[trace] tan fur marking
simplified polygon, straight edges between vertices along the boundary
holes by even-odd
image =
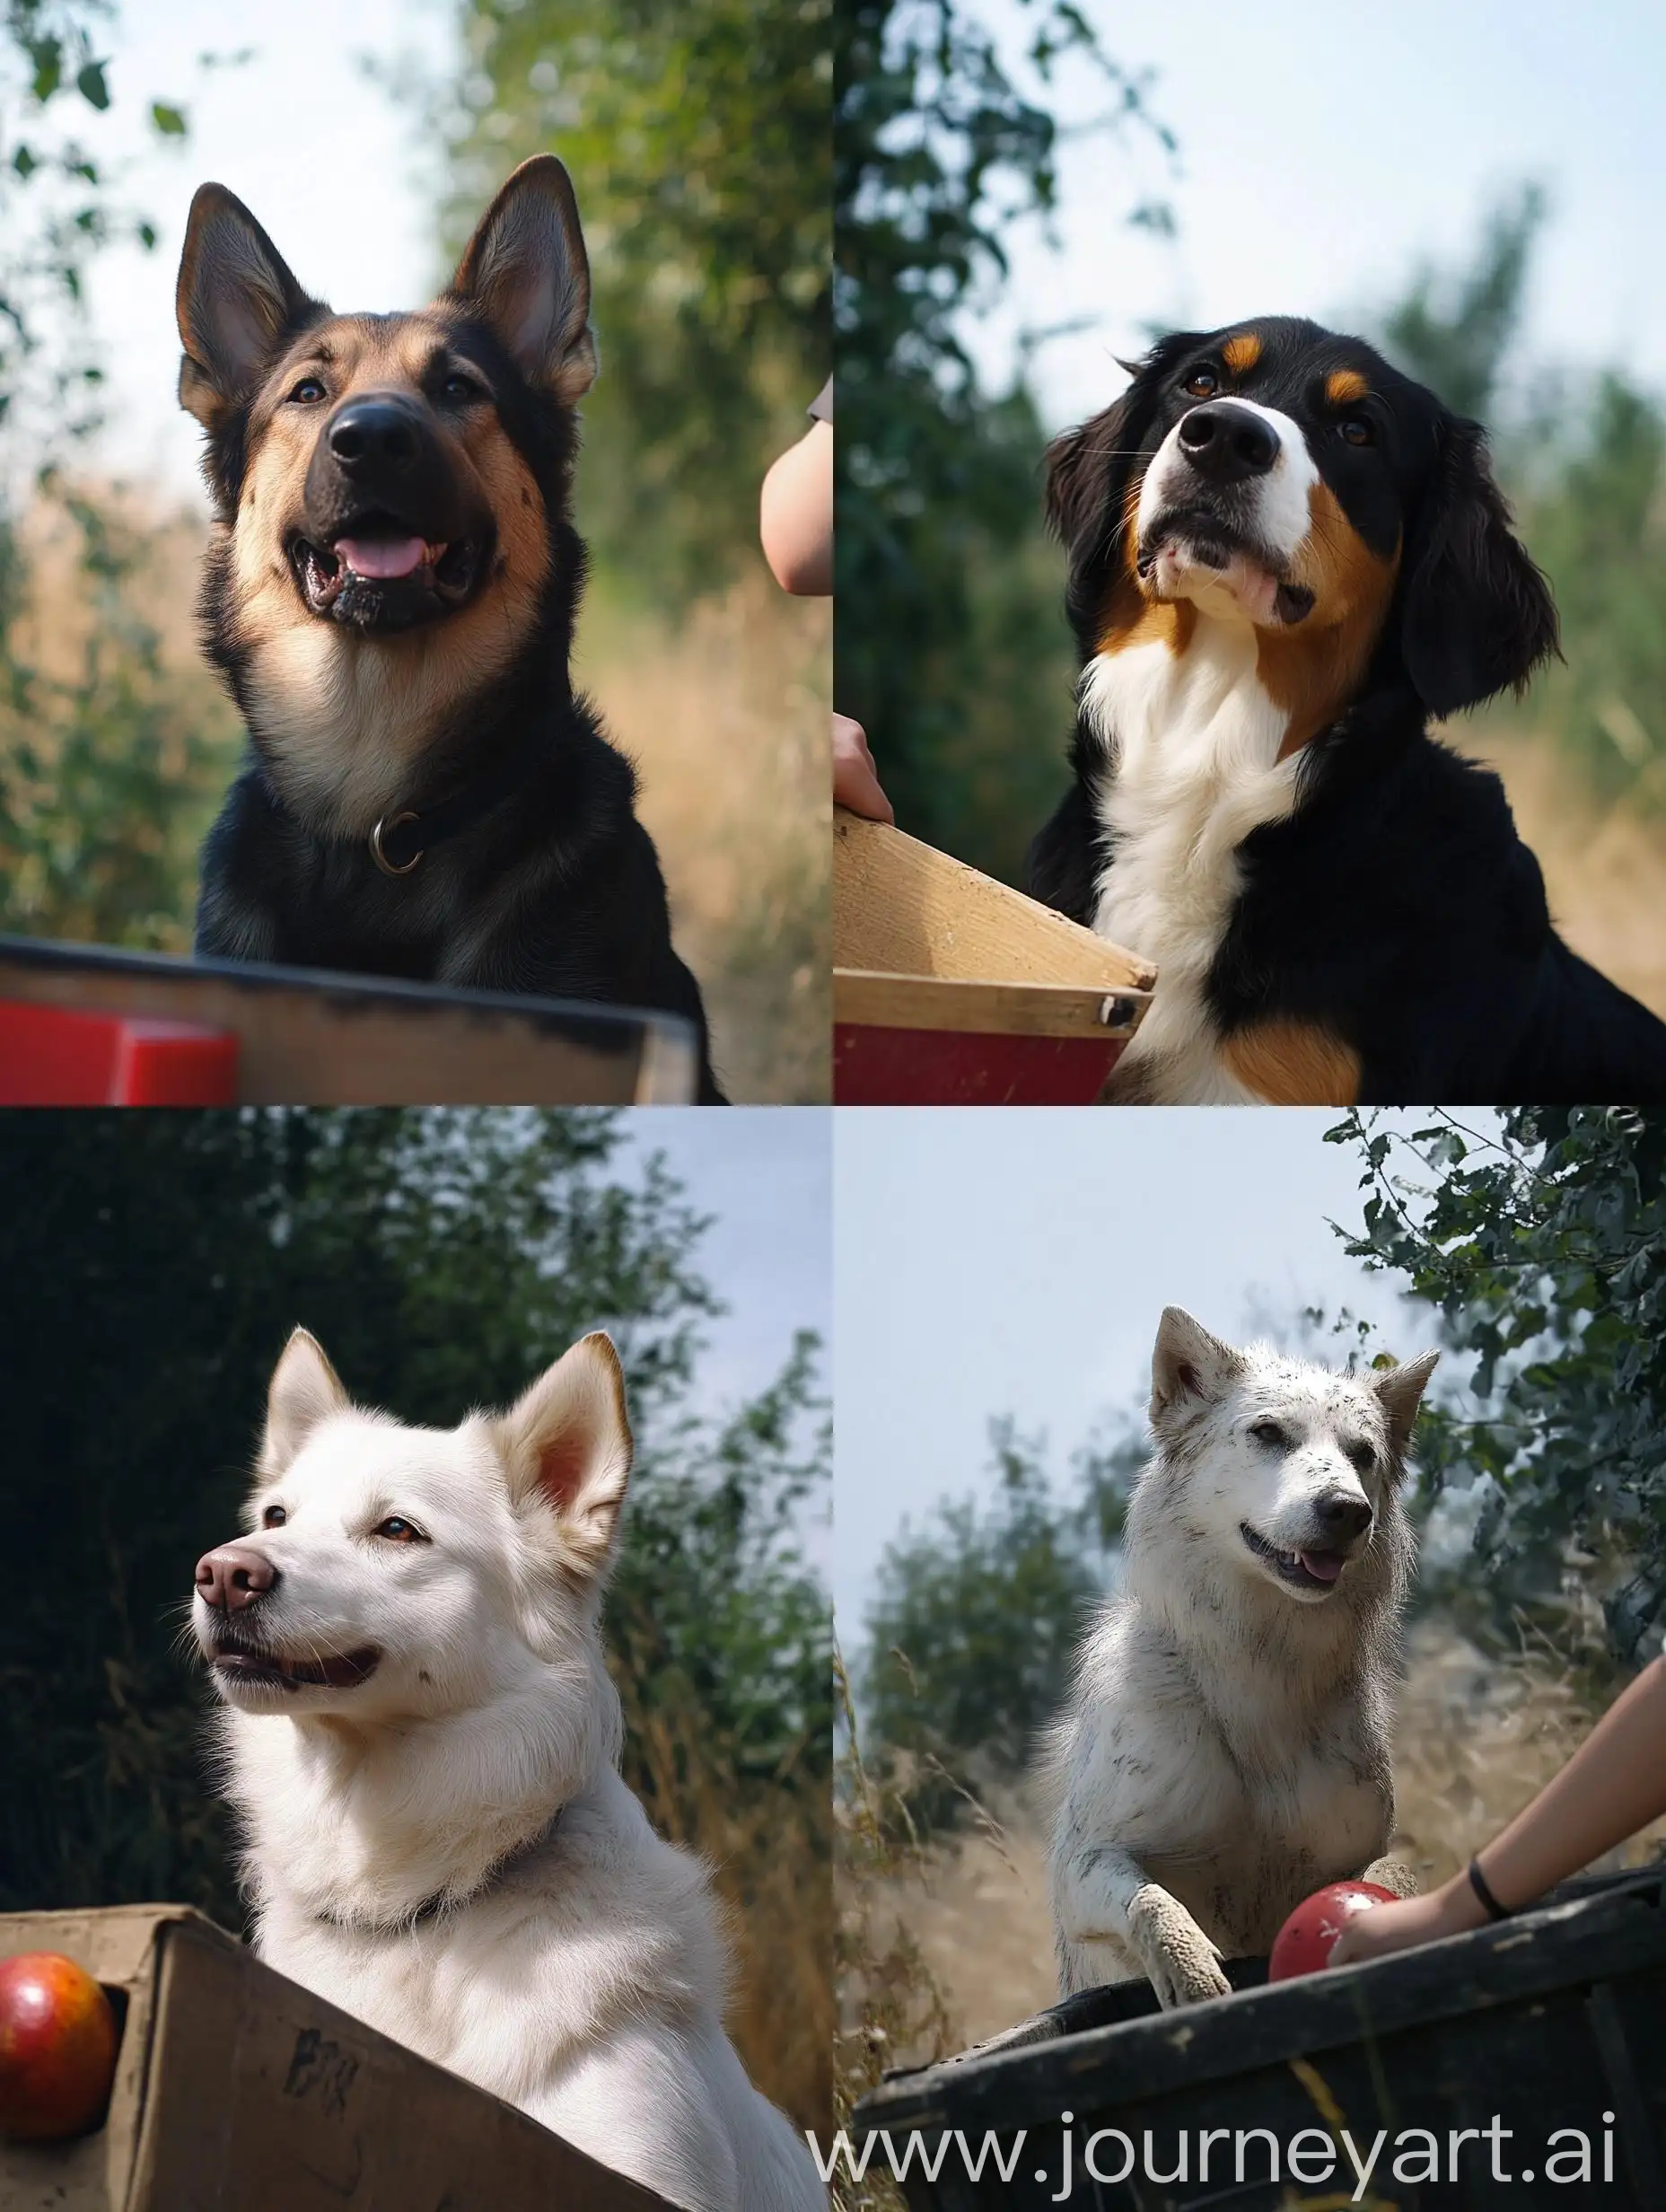
[[[1287,727],[1278,757],[1287,759],[1328,724],[1355,693],[1382,629],[1399,573],[1399,549],[1386,559],[1380,558],[1361,540],[1330,489],[1320,480],[1310,494],[1311,527],[1290,580],[1314,592],[1315,605],[1295,627],[1258,631],[1258,674],[1270,698],[1287,714]]]
[[[1368,385],[1363,376],[1355,370],[1338,370],[1330,373],[1327,380],[1326,390],[1327,398],[1333,406],[1339,408],[1356,402],[1367,396]]]
[[[416,393],[449,338],[443,316],[427,312],[397,317],[340,316],[303,335],[272,374],[251,412],[249,462],[232,531],[232,568],[239,638],[250,654],[249,677],[257,715],[291,803],[304,814],[327,811],[339,829],[366,832],[399,794],[409,769],[460,700],[508,664],[534,624],[549,560],[543,504],[535,481],[489,405],[470,409],[464,419],[434,417],[463,481],[495,518],[497,538],[494,566],[466,608],[430,625],[384,640],[352,635],[311,615],[297,594],[285,551],[291,533],[304,528],[304,481],[322,424],[349,393],[379,390]],[[287,396],[309,366],[329,369],[329,402],[313,408],[286,406]]]
[[[1095,654],[1117,653],[1136,645],[1163,640],[1177,658],[1186,651],[1196,630],[1197,609],[1190,601],[1160,601],[1148,596],[1137,575],[1138,552],[1137,510],[1141,486],[1132,481],[1124,496],[1124,568],[1112,583],[1102,611]]]
[[[1361,1072],[1358,1054],[1322,1029],[1288,1017],[1262,1022],[1232,1034],[1221,1044],[1222,1056],[1240,1081],[1270,1104],[1349,1106],[1357,1102]]]
[[[1260,338],[1253,333],[1241,333],[1227,340],[1222,350],[1223,363],[1232,375],[1241,376],[1249,373],[1258,363],[1262,350]]]

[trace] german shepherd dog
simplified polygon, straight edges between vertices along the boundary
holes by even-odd
[[[670,1009],[694,1022],[701,1039],[701,1102],[718,1102],[698,986],[672,949],[666,895],[654,847],[633,812],[635,777],[569,678],[569,648],[587,562],[569,514],[578,403],[596,376],[588,262],[574,194],[563,164],[548,154],[523,162],[490,205],[442,297],[415,313],[337,315],[303,290],[259,224],[224,187],[205,183],[193,199],[178,281],[181,402],[207,432],[205,470],[216,510],[200,606],[206,649],[244,716],[251,752],[205,846],[196,940],[198,954],[404,977],[452,986]]]

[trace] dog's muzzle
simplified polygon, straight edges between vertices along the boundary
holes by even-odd
[[[364,631],[395,633],[443,615],[467,602],[486,571],[495,537],[489,517],[470,512],[451,456],[421,403],[398,392],[351,395],[321,426],[303,488],[304,529],[293,533],[287,551],[298,588],[312,614]]]
[[[1200,587],[1215,586],[1258,623],[1286,627],[1301,622],[1314,606],[1315,593],[1289,575],[1294,552],[1305,530],[1305,500],[1279,469],[1285,444],[1277,423],[1262,411],[1230,399],[1195,406],[1181,417],[1153,461],[1141,500],[1137,573],[1145,589],[1162,601],[1197,595]]]

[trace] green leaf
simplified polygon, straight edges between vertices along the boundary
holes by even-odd
[[[155,129],[161,136],[181,137],[187,135],[188,124],[184,111],[176,106],[160,101],[153,101],[151,107],[151,119]]]
[[[95,110],[103,111],[110,105],[110,97],[104,72],[106,64],[89,60],[77,73],[75,82],[77,90]]]
[[[29,42],[27,49],[33,69],[31,93],[37,102],[45,104],[62,85],[62,44],[55,36],[39,40]]]

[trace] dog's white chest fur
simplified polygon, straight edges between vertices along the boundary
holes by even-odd
[[[1159,640],[1098,656],[1083,674],[1081,705],[1108,750],[1112,770],[1100,788],[1099,815],[1116,848],[1099,886],[1094,930],[1154,960],[1160,974],[1153,1002],[1118,1071],[1139,1075],[1140,1093],[1163,1103],[1245,1103],[1258,1101],[1221,1060],[1203,1000],[1204,985],[1241,884],[1235,850],[1254,828],[1286,816],[1294,803],[1295,763],[1277,759],[1288,718],[1257,680],[1255,632],[1248,623],[1204,617],[1181,655]]]

